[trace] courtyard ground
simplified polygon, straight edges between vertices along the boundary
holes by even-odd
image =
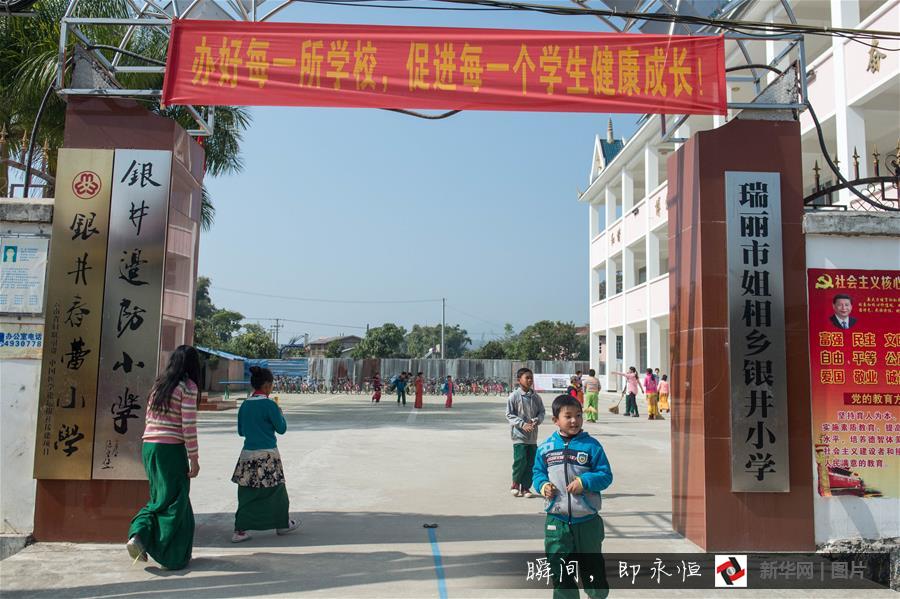
[[[443,408],[443,398],[427,397],[423,411],[397,405],[388,395],[377,405],[359,395],[297,395],[280,397],[290,428],[279,440],[293,512],[304,522],[298,534],[277,537],[273,532],[256,533],[249,543],[230,543],[237,488],[229,479],[242,444],[235,427],[236,411],[199,414],[200,472],[190,492],[197,520],[193,561],[188,569],[172,573],[144,563],[132,567],[122,545],[38,543],[0,562],[0,591],[5,599],[32,597],[245,597],[249,596],[326,597],[551,597],[549,590],[509,589],[508,580],[491,576],[490,560],[514,552],[542,553],[542,499],[513,498],[509,493],[511,446],[504,416],[505,397],[456,397],[451,411]],[[669,423],[609,414],[609,397],[601,399],[600,422],[585,427],[602,441],[614,470],[614,484],[604,495],[603,515],[606,527],[605,552],[662,553],[699,552],[699,548],[671,530]],[[723,594],[712,589],[670,591],[612,590],[611,597],[715,597]],[[762,597],[848,597],[848,591],[727,591]],[[541,428],[542,439],[555,430],[549,418]],[[890,591],[866,591],[866,597],[897,596]]]

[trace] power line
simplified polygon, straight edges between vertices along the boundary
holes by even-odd
[[[877,40],[900,40],[900,33],[891,31],[825,27],[790,23],[770,23],[755,21],[741,21],[667,13],[626,12],[591,8],[580,4],[576,7],[572,6],[561,6],[500,0],[431,0],[435,2],[467,6],[470,10],[476,7],[483,9],[535,12],[560,16],[591,16],[695,25],[715,28],[738,33],[754,32],[761,37],[791,33],[841,37],[868,46],[872,45],[857,38]],[[384,8],[402,10],[459,10],[459,7],[440,7],[414,6],[397,3],[407,0],[380,0],[388,4],[376,4],[354,0],[298,0],[314,4],[327,4],[369,8]],[[900,52],[900,48],[884,48],[879,46],[880,50]]]
[[[459,313],[489,325],[503,329],[505,326],[482,318],[459,309],[452,306],[453,305],[448,305],[448,308]]]
[[[221,287],[211,285],[210,289],[253,296],[287,300],[323,303],[350,304],[408,304],[431,303],[438,303],[442,301],[440,298],[434,299],[394,300],[349,300],[318,298],[301,297],[273,294]]]
[[[243,320],[287,322],[299,324],[324,326],[365,330],[365,326],[352,325],[346,324],[332,323],[308,321],[282,318],[272,318],[268,317],[262,318],[255,318],[247,317]]]

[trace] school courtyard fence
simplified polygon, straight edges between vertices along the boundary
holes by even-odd
[[[587,372],[589,368],[589,361],[531,361],[474,359],[407,359],[403,358],[361,359],[312,357],[287,360],[246,360],[245,369],[257,364],[271,369],[276,376],[297,376],[331,385],[347,381],[360,384],[372,379],[377,372],[384,381],[401,372],[423,373],[425,379],[441,380],[450,375],[456,380],[490,380],[513,386],[516,370],[526,366],[536,374],[573,374],[579,370]]]

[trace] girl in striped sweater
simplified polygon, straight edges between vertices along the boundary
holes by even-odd
[[[148,555],[167,569],[175,570],[184,568],[191,558],[194,529],[194,517],[189,497],[190,480],[199,474],[196,416],[200,362],[197,350],[184,344],[175,350],[164,373],[157,379],[149,396],[142,450],[142,457],[150,487],[150,500],[132,520],[126,547],[133,561],[146,561]]]

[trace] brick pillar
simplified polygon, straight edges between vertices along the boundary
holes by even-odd
[[[183,202],[199,196],[197,190],[203,177],[204,150],[173,120],[155,115],[135,101],[101,98],[69,98],[67,106],[64,148],[121,148],[166,150],[174,153],[171,195]],[[131,518],[149,498],[148,483],[144,480],[38,480],[36,488],[34,537],[40,541],[103,542],[125,541]],[[199,210],[199,200],[189,210]]]
[[[696,134],[668,159],[668,190],[670,277],[670,336],[671,354],[673,528],[707,551],[810,550],[814,548],[813,492],[810,412],[805,249],[802,227],[803,205],[800,130],[798,122],[735,120],[719,128]],[[725,171],[781,172],[787,374],[790,378],[788,406],[790,493],[736,493],[731,491],[730,395],[725,204]]]

